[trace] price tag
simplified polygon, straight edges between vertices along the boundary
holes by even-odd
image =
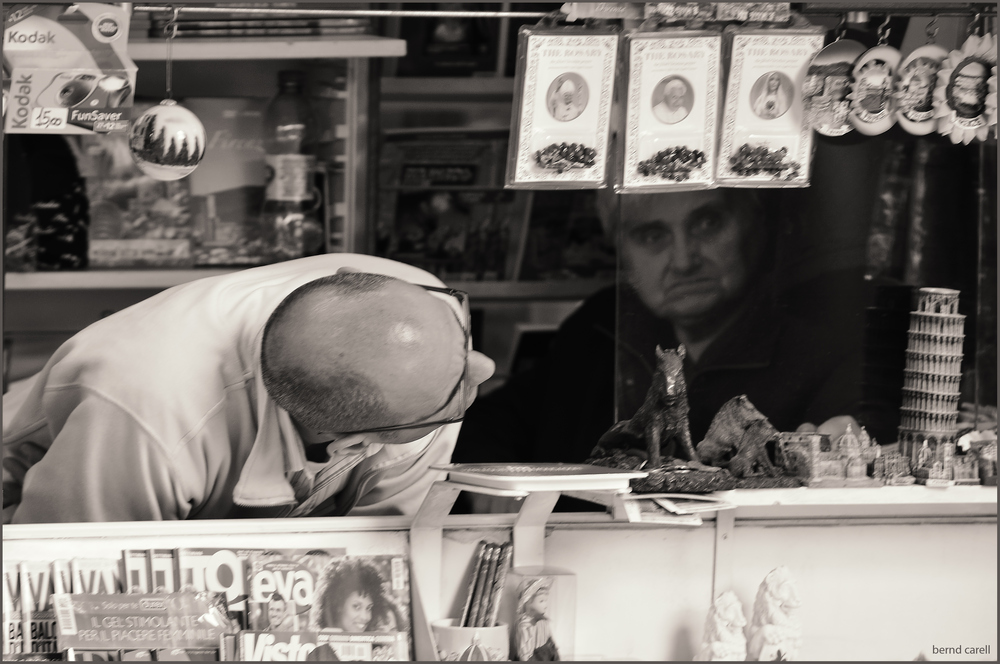
[[[31,122],[30,126],[34,129],[59,130],[65,127],[68,113],[68,109],[64,108],[47,108],[37,107],[32,110]]]

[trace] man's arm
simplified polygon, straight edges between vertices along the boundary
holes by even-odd
[[[132,416],[114,404],[94,394],[86,394],[73,408],[44,456],[28,470],[24,478],[20,500],[12,515],[12,523],[89,522],[167,520],[185,518],[188,506],[179,504],[171,474],[172,465],[159,445]],[[30,441],[5,442],[5,447],[15,448]]]

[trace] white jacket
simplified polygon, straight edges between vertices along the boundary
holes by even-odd
[[[174,287],[91,325],[63,344],[30,382],[29,391],[12,413],[4,396],[3,451],[4,522],[77,522],[285,516],[297,505],[289,477],[305,464],[303,445],[287,412],[273,404],[261,383],[259,356],[263,326],[280,301],[296,287],[347,266],[430,285],[442,284],[426,271],[385,259],[353,254],[328,254],[202,279]],[[340,492],[310,515],[414,513],[433,480],[444,478],[427,466],[449,461],[458,430],[458,424],[445,426],[416,442],[386,446],[351,469]]]

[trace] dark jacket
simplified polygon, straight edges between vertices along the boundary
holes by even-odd
[[[453,457],[454,462],[583,462],[590,454],[600,436],[618,420],[630,418],[642,402],[651,383],[656,345],[675,348],[679,343],[671,324],[652,315],[628,288],[622,288],[620,309],[617,305],[615,286],[593,294],[563,323],[545,360],[531,370],[513,376],[500,388],[478,399],[468,410]],[[803,422],[818,424],[835,415],[856,414],[861,388],[860,349],[846,331],[797,319],[776,306],[764,287],[740,317],[713,342],[696,364],[685,359],[692,441],[701,442],[716,412],[728,400],[743,393],[781,431],[792,431]],[[615,414],[616,310],[623,331],[619,336],[618,415]]]

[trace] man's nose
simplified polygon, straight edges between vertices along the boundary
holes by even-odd
[[[700,253],[700,243],[696,240],[683,234],[679,234],[673,246],[673,254],[671,258],[671,266],[674,271],[681,273],[687,273],[697,269],[701,266],[702,261]]]

